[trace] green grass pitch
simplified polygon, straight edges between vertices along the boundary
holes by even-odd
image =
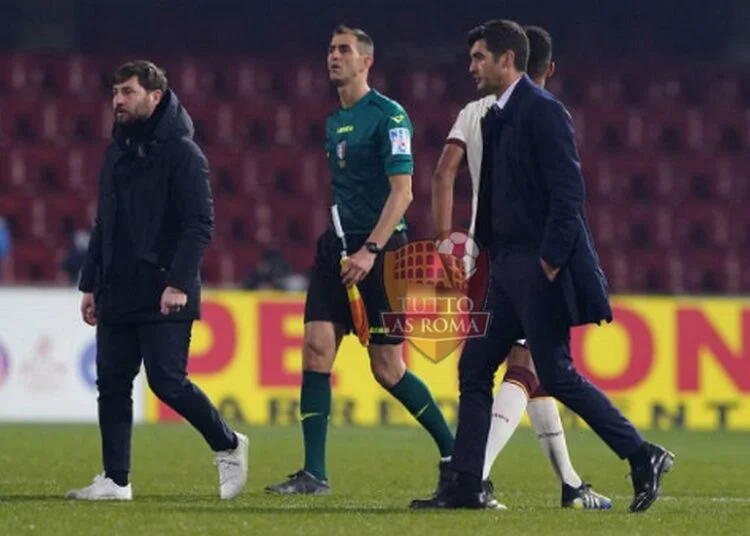
[[[0,426],[0,535],[38,534],[73,535],[104,534],[223,535],[236,534],[429,534],[647,534],[743,534],[750,530],[750,433],[651,432],[648,436],[673,450],[677,456],[674,470],[663,479],[662,498],[644,515],[627,514],[631,493],[627,464],[616,459],[591,432],[579,430],[567,432],[573,462],[582,476],[616,501],[613,510],[604,512],[564,511],[559,508],[559,486],[531,431],[521,428],[500,457],[493,474],[499,498],[511,509],[504,512],[409,512],[409,499],[430,495],[436,481],[437,452],[426,434],[415,428],[332,428],[329,434],[328,470],[334,492],[330,497],[277,497],[264,494],[262,486],[277,481],[300,467],[302,452],[299,428],[240,428],[251,438],[250,483],[241,497],[228,502],[218,500],[216,472],[209,449],[188,425],[146,425],[135,428],[133,473],[134,499],[131,503],[79,503],[62,499],[66,490],[88,484],[100,467],[98,430],[95,426],[4,424]]]

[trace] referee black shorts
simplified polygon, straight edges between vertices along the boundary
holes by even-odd
[[[345,287],[342,282],[340,261],[341,243],[333,231],[329,229],[317,240],[317,249],[305,303],[304,322],[319,321],[331,322],[342,326],[347,334],[353,331],[353,323]],[[358,285],[367,311],[371,334],[371,345],[399,344],[405,341],[403,337],[390,337],[386,334],[381,313],[391,311],[384,284],[384,255],[381,251],[376,257],[372,270]],[[368,235],[351,234],[346,237],[348,254],[351,255],[360,249],[367,240]],[[382,250],[387,251],[394,250],[408,243],[406,232],[396,232]]]

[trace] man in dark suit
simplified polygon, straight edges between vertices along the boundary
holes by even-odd
[[[658,496],[661,477],[673,465],[674,455],[660,447],[647,442],[601,391],[581,376],[574,368],[569,350],[570,330],[573,326],[612,320],[606,279],[600,267],[583,209],[585,192],[570,113],[552,95],[535,85],[525,73],[530,47],[523,29],[513,21],[495,20],[473,29],[469,35],[472,73],[480,89],[499,97],[481,123],[484,143],[476,227],[476,240],[489,249],[493,271],[486,306],[493,316],[487,338],[467,340],[459,364],[460,395],[459,422],[451,465],[457,477],[432,499],[412,501],[412,508],[482,508],[480,497],[484,449],[489,429],[493,376],[515,340],[526,337],[538,376],[545,390],[579,415],[621,459],[629,459],[635,496],[629,510],[636,512],[647,510]]]
[[[231,499],[241,492],[247,481],[248,438],[231,430],[203,392],[186,377],[192,323],[200,317],[201,283],[199,273],[200,263],[213,232],[213,206],[207,158],[193,140],[193,122],[173,91],[168,88],[165,72],[149,61],[136,61],[121,66],[114,75],[112,101],[114,116],[113,140],[107,148],[100,175],[97,218],[81,273],[79,288],[83,293],[81,312],[84,322],[96,327],[98,408],[104,471],[89,486],[68,492],[67,497],[80,500],[131,500],[133,491],[129,480],[133,412],[131,394],[134,380],[144,362],[149,384],[156,396],[196,428],[215,453],[219,472],[219,490],[221,499]]]

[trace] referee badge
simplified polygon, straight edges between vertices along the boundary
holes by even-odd
[[[342,141],[338,143],[336,147],[336,151],[339,162],[338,161],[339,167],[343,168],[346,164],[345,160],[346,152],[346,140],[342,140]]]

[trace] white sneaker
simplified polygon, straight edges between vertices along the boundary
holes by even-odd
[[[84,488],[68,491],[65,497],[70,499],[85,500],[132,500],[132,488],[130,483],[125,486],[119,486],[111,479],[104,476],[104,474],[100,474],[95,476],[92,484]]]
[[[247,437],[241,433],[235,432],[238,440],[238,444],[237,448],[233,450],[221,451],[216,453],[216,463],[218,467],[221,499],[233,499],[241,493],[246,484],[248,471],[249,442]]]

